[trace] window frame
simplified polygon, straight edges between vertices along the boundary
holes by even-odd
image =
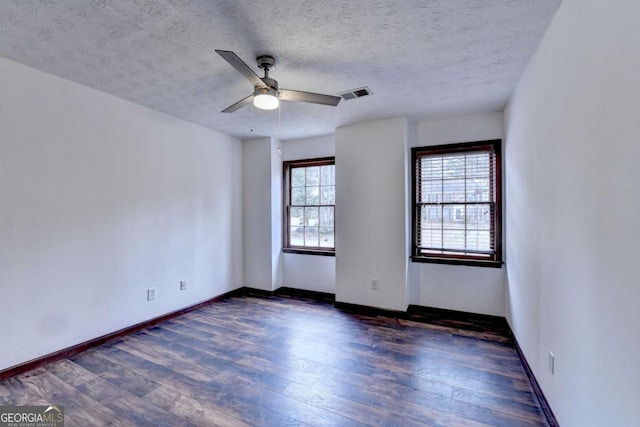
[[[312,255],[335,256],[335,199],[333,205],[322,205],[325,206],[332,206],[334,209],[334,244],[332,248],[322,247],[292,246],[289,241],[290,231],[290,217],[289,213],[291,196],[292,191],[291,184],[291,169],[295,167],[308,167],[334,165],[335,168],[335,157],[324,157],[318,158],[283,161],[283,204],[282,251],[285,253],[291,253]],[[336,184],[334,181],[334,189]]]
[[[500,268],[503,264],[502,251],[502,161],[501,151],[502,139],[489,140],[430,146],[415,147],[411,149],[411,183],[412,198],[411,202],[412,214],[412,237],[411,260],[415,262],[492,267]],[[417,185],[418,178],[417,173],[417,161],[420,156],[458,153],[480,151],[484,151],[488,148],[492,149],[495,160],[495,174],[494,182],[495,188],[494,217],[492,222],[494,251],[491,257],[466,254],[435,254],[429,254],[421,253],[417,245],[419,228],[418,220]]]

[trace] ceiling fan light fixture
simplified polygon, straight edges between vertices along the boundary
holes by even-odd
[[[279,107],[279,100],[277,96],[277,92],[272,88],[256,88],[254,92],[254,98],[253,102],[255,107],[265,110],[273,110]]]

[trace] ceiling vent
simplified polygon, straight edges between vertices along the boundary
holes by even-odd
[[[339,93],[338,95],[342,97],[345,100],[349,100],[366,96],[371,95],[372,93],[371,89],[367,87],[363,87],[355,89],[354,89]]]

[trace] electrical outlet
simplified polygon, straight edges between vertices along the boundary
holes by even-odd
[[[379,280],[377,279],[372,279],[371,284],[371,289],[376,291],[379,290]]]
[[[180,290],[186,290],[187,286],[187,281],[185,280],[181,280],[180,283]]]
[[[150,301],[154,300],[155,299],[155,295],[156,289],[154,288],[148,288],[147,291],[147,300]]]
[[[554,354],[550,351],[549,350],[548,359],[548,368],[551,374],[554,375],[555,367],[555,358]]]

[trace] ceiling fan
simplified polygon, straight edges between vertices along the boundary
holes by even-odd
[[[264,70],[264,77],[260,77],[244,62],[233,51],[216,50],[217,53],[254,85],[254,93],[228,107],[221,112],[226,113],[232,113],[249,104],[253,101],[253,105],[258,108],[268,110],[272,110],[278,108],[280,100],[303,102],[335,106],[342,100],[339,96],[335,96],[301,91],[286,89],[279,89],[277,81],[269,77],[269,70],[275,66],[275,57],[268,55],[264,55],[257,57],[258,67]]]

